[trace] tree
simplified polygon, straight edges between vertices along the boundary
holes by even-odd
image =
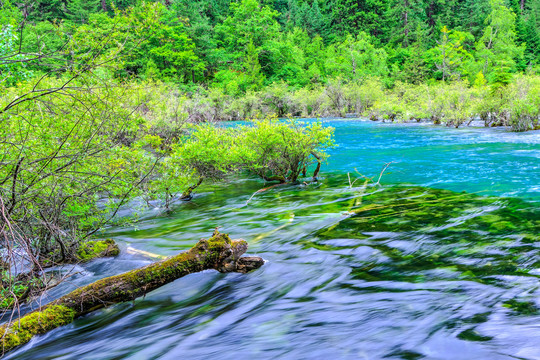
[[[527,62],[532,63],[538,63],[540,59],[540,32],[538,26],[538,24],[536,12],[531,11],[525,24],[525,41],[526,45],[525,50],[525,55]]]
[[[376,48],[371,42],[371,37],[367,34],[361,31],[356,38],[349,34],[343,42],[331,45],[328,48],[326,67],[329,76],[343,76],[347,79],[356,80],[365,78],[369,76],[383,76],[388,74],[387,59],[387,54],[384,49]]]
[[[361,32],[365,32],[374,36],[386,35],[387,30],[385,26],[384,16],[389,4],[387,0],[333,0],[330,7],[332,12],[332,23],[333,31],[337,31],[340,36],[344,36],[349,33],[355,36]]]
[[[16,87],[4,88],[0,95],[0,248],[9,250],[2,257],[9,263],[8,270],[2,269],[0,274],[2,285],[15,286],[10,271],[16,269],[15,275],[27,268],[27,281],[43,277],[42,267],[78,260],[77,253],[83,242],[104,224],[113,220],[120,206],[152,185],[149,176],[160,166],[159,159],[164,154],[154,147],[135,110],[139,105],[134,94],[139,90],[126,87],[120,82],[113,81],[110,75],[123,65],[124,52],[133,50],[127,44],[138,46],[136,42],[129,43],[128,39],[140,37],[157,20],[153,18],[153,5],[148,5],[139,12],[134,10],[118,13],[107,32],[81,26],[67,37],[68,41],[54,53],[35,51],[28,52],[23,38],[20,47],[11,48],[12,53],[0,58],[0,68],[45,60],[40,76],[27,79]],[[108,201],[102,202],[104,196]]]
[[[22,12],[18,9],[16,5],[9,0],[2,0],[0,3],[0,29],[5,27],[9,25],[15,26],[21,22],[23,18]]]
[[[327,156],[325,150],[333,146],[333,128],[324,127],[319,123],[305,124],[295,121],[282,122],[272,119],[254,121],[253,126],[241,126],[233,128],[223,128],[210,125],[198,125],[185,142],[177,146],[173,155],[173,159],[192,169],[201,177],[208,179],[221,179],[227,174],[249,171],[267,181],[296,182],[304,168],[315,162],[319,163]],[[280,96],[276,100],[284,99]],[[283,89],[282,85],[277,89]],[[224,157],[225,152],[228,156]]]
[[[325,37],[327,36],[327,24],[330,20],[326,15],[322,13],[318,3],[318,1],[312,1],[311,7],[307,1],[289,0],[288,12],[282,14],[283,22],[285,23],[286,29],[290,31],[295,28],[300,28],[306,30],[310,36],[319,35]]]
[[[158,3],[159,21],[150,29],[146,38],[137,48],[130,57],[132,62],[143,68],[142,71],[146,71],[146,68],[154,66],[157,70],[154,76],[157,78],[175,81],[191,81],[195,82],[196,76],[201,74],[205,69],[204,64],[200,60],[195,53],[195,45],[187,33],[185,25],[177,18],[174,12],[168,10],[163,6]]]
[[[494,81],[495,77],[500,80],[515,70],[516,65],[515,58],[522,56],[524,48],[516,45],[515,15],[511,10],[504,6],[503,0],[490,0],[491,8],[491,12],[485,21],[486,27],[482,36],[476,44],[476,56],[480,66],[486,78],[490,78]]]
[[[24,80],[31,76],[31,72],[26,69],[27,67],[24,56],[18,53],[17,49],[19,45],[19,39],[13,26],[8,24],[1,28],[0,29],[0,86],[12,86],[19,82]]]
[[[67,18],[75,22],[80,23],[86,23],[88,20],[91,14],[96,13],[101,7],[101,0],[70,0],[67,4],[67,9],[66,14]]]
[[[239,2],[232,2],[230,5],[231,16],[227,17],[222,24],[217,25],[215,29],[221,46],[231,53],[243,53],[251,41],[256,48],[262,48],[267,41],[276,37],[280,30],[280,26],[276,20],[278,13],[267,6],[263,6],[256,0],[243,0]]]
[[[389,41],[394,44],[399,44],[405,47],[409,46],[419,35],[418,32],[423,32],[427,27],[425,19],[425,13],[422,0],[391,0],[386,15],[392,35],[390,36]]]
[[[259,62],[259,50],[255,46],[251,40],[247,47],[243,63],[243,68],[246,75],[246,87],[243,91],[252,90],[257,90],[261,88],[265,79],[264,75],[261,71],[261,66]]]
[[[29,16],[29,20],[34,21],[47,21],[51,22],[58,21],[62,19],[66,19],[68,11],[67,7],[68,1],[66,0],[36,0],[33,4],[23,8],[23,12],[28,12]],[[25,5],[29,3],[28,1],[25,1]]]
[[[436,42],[438,45],[430,52],[434,55],[436,68],[442,73],[442,80],[444,81],[451,77],[461,78],[463,75],[467,75],[465,65],[474,57],[465,49],[465,42],[473,40],[472,34],[458,31],[450,31],[445,25],[441,30],[441,40]]]

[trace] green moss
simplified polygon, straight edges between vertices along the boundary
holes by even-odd
[[[79,248],[77,252],[77,257],[82,261],[87,261],[91,260],[95,258],[113,256],[119,255],[120,250],[114,240],[110,239],[94,241],[89,241],[82,244]]]
[[[30,313],[19,320],[13,323],[8,327],[5,326],[0,328],[0,341],[4,351],[8,351],[20,345],[27,343],[33,336],[45,333],[53,329],[71,323],[75,315],[75,311],[64,306],[59,305],[55,305],[46,308],[42,311]]]
[[[209,249],[209,251],[222,249],[228,244],[230,245],[232,242],[228,234],[226,234],[220,233],[216,230],[211,237],[207,240]]]

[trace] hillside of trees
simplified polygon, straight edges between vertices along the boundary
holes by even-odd
[[[373,0],[356,1],[346,0],[321,1],[285,0],[266,1],[252,0],[169,0],[148,4],[135,0],[44,0],[19,2],[3,0],[0,16],[3,26],[3,53],[10,37],[23,37],[21,53],[34,53],[58,50],[67,38],[83,29],[96,33],[106,33],[113,25],[115,15],[130,7],[138,8],[140,17],[157,17],[146,33],[135,36],[131,41],[140,41],[140,46],[126,58],[122,71],[114,75],[156,79],[188,86],[194,84],[222,88],[226,94],[236,95],[260,89],[277,81],[283,81],[294,87],[307,87],[326,83],[337,76],[347,81],[361,80],[371,76],[382,78],[388,88],[398,81],[416,84],[432,80],[444,81],[467,79],[471,85],[475,82],[504,83],[516,72],[535,73],[540,59],[540,2],[529,0]],[[37,72],[44,70],[39,61],[27,65],[27,72]],[[3,82],[16,82],[15,76]],[[25,30],[17,34],[22,22]]]

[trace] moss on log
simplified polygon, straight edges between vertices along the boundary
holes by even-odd
[[[31,340],[33,336],[45,333],[55,328],[71,323],[75,316],[75,311],[66,307],[58,305],[49,306],[41,311],[31,313],[21,318],[20,320],[8,327],[0,327],[0,333],[3,351],[8,351]]]
[[[245,273],[260,267],[264,263],[263,259],[256,257],[249,257],[241,258],[248,246],[246,240],[231,240],[227,234],[221,234],[216,230],[209,239],[202,239],[196,245],[186,252],[120,275],[105,278],[76,290],[54,301],[40,309],[22,317],[17,321],[0,327],[0,353],[9,351],[18,346],[25,344],[33,337],[69,323],[78,317],[94,310],[117,303],[133,300],[183,276],[208,269],[214,269],[221,272],[238,272]]]

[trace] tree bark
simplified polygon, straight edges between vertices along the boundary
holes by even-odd
[[[0,354],[11,350],[30,341],[33,336],[42,334],[55,328],[71,323],[74,319],[92,311],[117,303],[131,301],[183,276],[208,269],[214,269],[223,273],[232,272],[246,273],[258,268],[264,264],[264,259],[257,257],[240,257],[248,248],[247,242],[243,240],[231,240],[227,234],[221,234],[217,229],[209,239],[202,239],[192,248],[186,252],[120,275],[105,278],[78,289],[54,301],[38,310],[24,316],[12,323],[0,326]]]
[[[317,178],[320,171],[321,165],[321,158],[318,154],[313,151],[311,154],[312,155],[317,159],[317,165],[313,175],[312,181],[317,182]]]
[[[191,186],[183,192],[181,196],[180,195],[180,199],[185,201],[189,201],[191,200],[193,196],[192,195],[193,191],[201,185],[204,180],[204,177],[201,176],[198,180],[197,183]]]

